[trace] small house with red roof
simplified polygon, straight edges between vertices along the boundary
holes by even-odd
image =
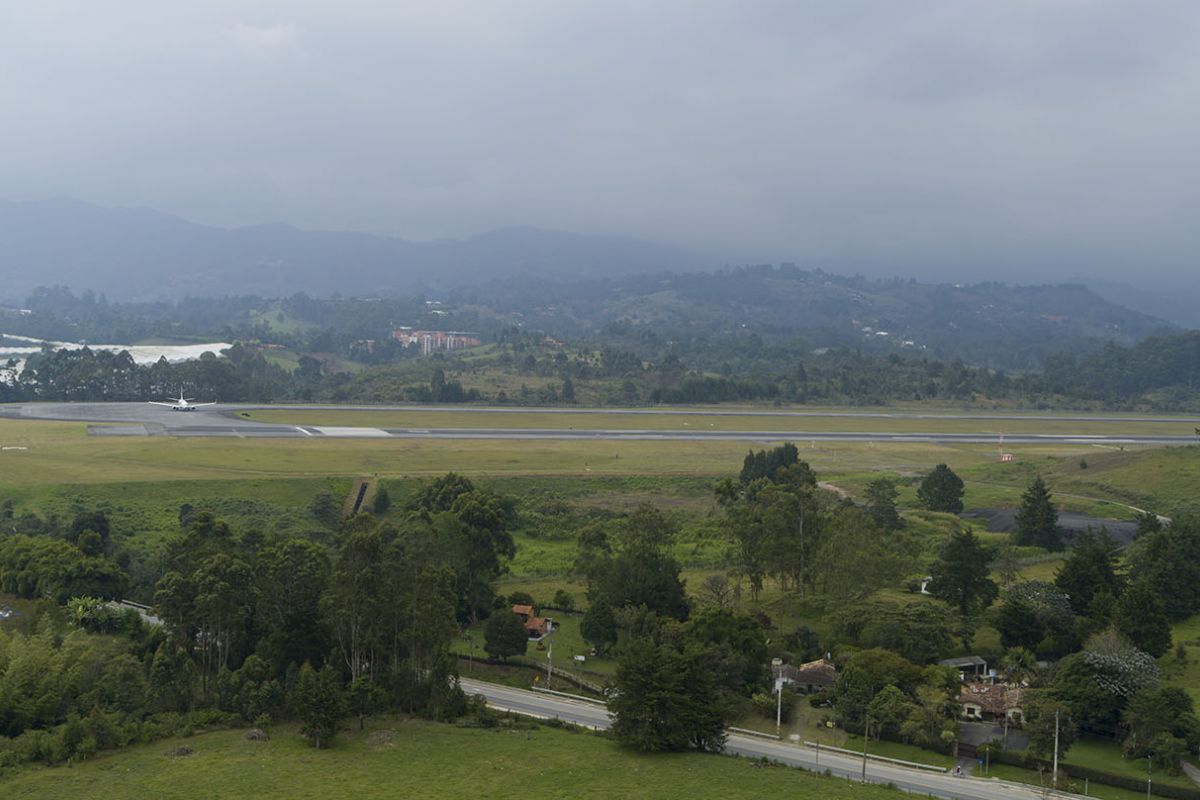
[[[533,641],[539,641],[553,633],[554,625],[552,618],[536,616],[535,607],[527,604],[517,604],[512,606],[512,612],[522,620],[529,639]]]

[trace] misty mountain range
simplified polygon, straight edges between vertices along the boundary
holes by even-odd
[[[666,273],[707,272],[723,266],[717,258],[671,246],[629,238],[581,234],[526,227],[505,228],[462,239],[421,242],[357,232],[309,231],[278,223],[228,229],[198,224],[151,209],[102,207],[70,199],[24,202],[0,201],[0,301],[17,304],[36,286],[62,284],[77,290],[90,289],[122,302],[236,295],[287,296],[301,291],[317,297],[339,293],[345,296],[393,295],[482,285],[516,275],[567,282]],[[1106,300],[1186,326],[1200,327],[1200,314],[1189,292],[1082,279]]]
[[[36,202],[0,202],[0,275],[6,276],[0,295],[14,303],[36,286],[58,284],[101,292],[114,300],[130,301],[178,299],[187,296],[257,295],[275,297],[303,291],[312,295],[383,295],[450,288],[515,274],[544,275],[562,279],[711,268],[711,261],[679,249],[631,239],[551,231],[528,227],[505,228],[464,239],[417,242],[356,232],[307,231],[280,223],[227,229],[202,225],[149,209],[105,208],[70,199]]]

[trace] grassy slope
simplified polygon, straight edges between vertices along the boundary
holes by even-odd
[[[529,796],[591,798],[686,798],[690,800],[772,797],[862,799],[899,797],[892,789],[863,786],[783,768],[758,768],[745,760],[690,754],[643,756],[623,750],[609,740],[587,734],[544,728],[533,731],[485,731],[417,721],[392,719],[374,721],[370,728],[394,731],[391,742],[370,744],[372,731],[343,733],[332,750],[320,752],[307,748],[291,726],[276,730],[271,742],[247,742],[238,731],[210,733],[180,741],[160,742],[101,757],[74,767],[31,770],[6,780],[3,793],[6,800],[53,797],[63,800],[144,797],[162,798],[319,798],[323,800],[410,797],[433,798],[504,798]],[[168,757],[164,753],[182,743],[196,751],[187,757]]]

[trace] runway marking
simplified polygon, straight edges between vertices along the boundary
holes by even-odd
[[[294,426],[294,428],[307,436],[314,436],[311,432],[300,426]]]
[[[315,430],[328,437],[341,438],[391,438],[393,434],[378,428],[331,426],[313,426]]]

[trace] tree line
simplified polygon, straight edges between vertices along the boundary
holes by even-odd
[[[452,473],[427,483],[401,511],[385,520],[363,513],[344,522],[333,549],[299,537],[268,539],[236,532],[209,512],[194,512],[165,549],[151,609],[161,624],[105,602],[122,594],[129,578],[85,529],[72,539],[21,535],[0,535],[0,589],[27,598],[46,598],[53,604],[21,630],[0,630],[0,767],[33,760],[52,763],[206,724],[239,720],[260,725],[277,718],[296,718],[314,746],[327,746],[342,717],[393,709],[437,719],[452,719],[467,710],[450,644],[462,626],[491,613],[496,600],[492,586],[516,551],[512,543],[513,500],[476,487],[466,478]]]
[[[1200,332],[1156,335],[1130,346],[1097,343],[1093,349],[1048,353],[1015,371],[973,365],[987,362],[980,354],[938,358],[919,352],[883,352],[860,341],[837,339],[817,348],[807,339],[747,331],[741,328],[676,335],[620,320],[587,330],[559,331],[548,318],[546,333],[574,336],[571,345],[545,344],[546,335],[464,307],[454,310],[453,326],[477,330],[495,349],[484,358],[442,354],[439,361],[421,358],[419,348],[403,347],[389,337],[393,319],[445,328],[451,321],[433,314],[421,298],[369,301],[343,299],[317,300],[300,295],[274,302],[258,298],[122,306],[56,289],[39,292],[30,302],[38,313],[4,322],[12,331],[25,335],[134,341],[149,336],[219,337],[240,343],[216,364],[159,364],[136,367],[127,355],[86,352],[42,353],[30,359],[24,372],[0,379],[0,400],[133,400],[179,390],[180,386],[228,401],[275,402],[286,400],[456,402],[552,404],[573,402],[581,385],[591,386],[592,401],[606,404],[767,402],[880,404],[913,400],[1000,401],[1038,407],[1046,404],[1175,410],[1200,408],[1196,371]],[[464,387],[464,380],[482,370],[544,379],[517,392]],[[289,346],[301,354],[297,368],[287,370],[267,357],[258,342]],[[361,362],[369,368],[353,376],[328,356]],[[264,320],[264,309],[278,306],[276,326]],[[290,318],[310,322],[301,326],[283,325]]]

